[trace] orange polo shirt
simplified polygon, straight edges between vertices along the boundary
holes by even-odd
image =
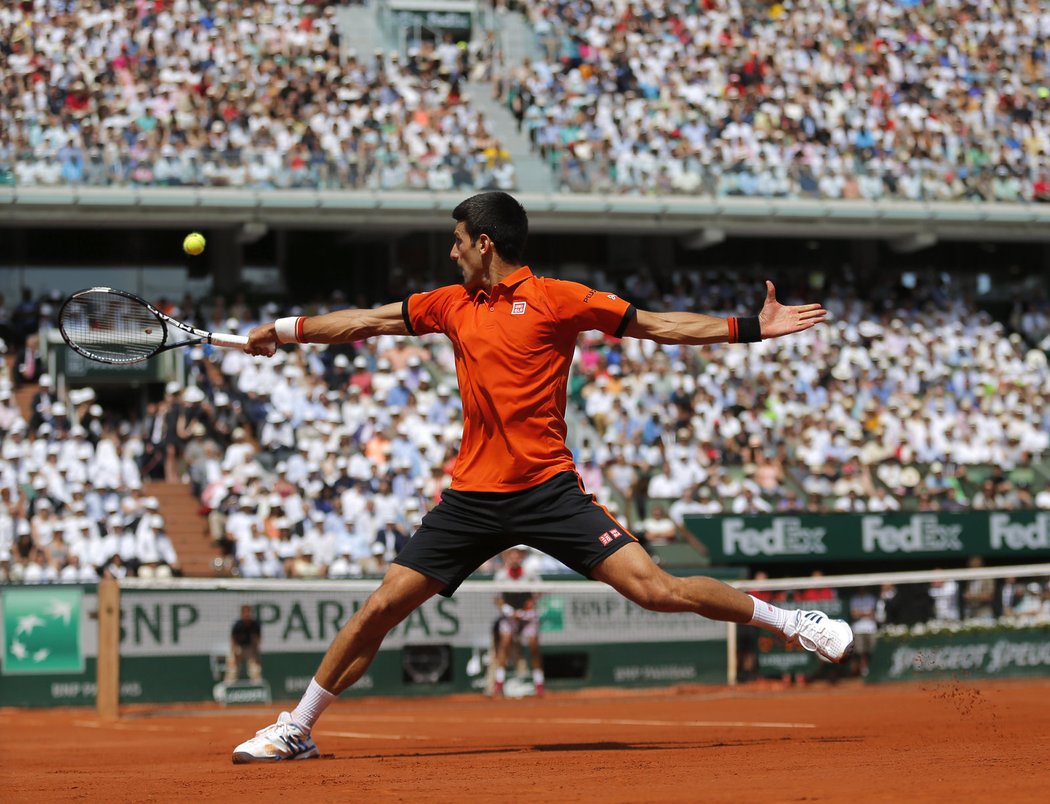
[[[580,283],[537,277],[524,265],[492,288],[491,296],[483,290],[472,294],[459,284],[409,296],[402,308],[406,326],[413,335],[442,332],[453,342],[464,420],[460,451],[453,474],[452,488],[461,491],[509,492],[533,487],[564,471],[576,470],[566,439],[565,411],[567,382],[578,333],[595,329],[620,338],[636,313],[634,306],[613,294],[597,291]]]

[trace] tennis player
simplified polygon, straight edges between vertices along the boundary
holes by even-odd
[[[584,575],[607,584],[638,605],[654,611],[694,612],[710,619],[751,624],[773,631],[832,662],[843,662],[852,652],[853,636],[849,626],[820,612],[788,611],[756,599],[713,578],[670,576],[653,562],[634,536],[584,489],[565,441],[566,386],[578,333],[595,329],[610,335],[686,345],[753,342],[804,331],[823,322],[827,312],[818,304],[781,306],[771,282],[759,316],[728,319],[686,312],[657,313],[640,310],[616,295],[571,282],[538,277],[522,262],[528,231],[527,214],[517,199],[497,191],[470,197],[456,207],[451,255],[463,282],[410,296],[403,302],[372,309],[349,309],[318,316],[284,318],[251,330],[246,352],[271,357],[281,343],[349,343],[376,336],[444,333],[453,343],[465,422],[451,485],[389,568],[380,586],[337,634],[297,707],[233,750],[234,763],[314,758],[320,754],[310,732],[327,706],[364,674],[388,632],[435,593],[449,596],[483,562],[520,542],[545,552]]]

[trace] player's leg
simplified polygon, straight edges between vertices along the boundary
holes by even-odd
[[[515,542],[502,533],[497,507],[484,497],[479,498],[447,490],[440,503],[425,516],[421,525],[390,566],[380,587],[341,630],[329,648],[316,674],[295,710],[281,714],[277,722],[237,748],[234,753],[234,763],[312,757],[320,754],[309,736],[313,723],[336,696],[360,678],[372,661],[387,633],[413,610],[438,592],[448,596],[482,563]]]
[[[701,576],[689,577],[672,576],[660,568],[639,544],[629,543],[603,560],[591,572],[591,578],[608,584],[626,597],[644,608],[656,611],[675,612],[691,611],[711,619],[741,623],[750,622],[755,605],[749,595],[717,580]]]
[[[386,634],[413,611],[445,586],[443,582],[406,567],[395,564],[390,566],[381,585],[343,627],[332,642],[315,675],[315,679],[321,687],[334,695],[338,695],[358,680],[369,666]]]
[[[702,576],[684,577],[671,576],[656,565],[640,545],[630,542],[606,557],[590,571],[591,577],[606,583],[640,606],[654,611],[673,612],[690,611],[715,620],[750,624],[776,632],[829,660],[837,663],[848,660],[853,648],[853,633],[846,622],[831,619],[821,612],[809,611],[789,611],[757,599],[718,580]]]
[[[240,648],[232,641],[227,656],[224,680],[225,684],[232,684],[236,682],[239,676],[239,658]]]
[[[539,644],[538,633],[538,620],[534,619],[528,622],[523,630],[523,638],[528,644],[532,669],[532,676],[536,696],[543,696],[545,692],[545,678]]]
[[[499,622],[499,635],[493,663],[493,696],[498,697],[503,695],[506,673],[506,667],[513,637],[513,624],[508,618],[502,617]]]
[[[276,723],[262,730],[253,738],[236,747],[233,754],[233,763],[240,763],[313,758],[320,754],[310,734],[315,722],[334,699],[362,676],[374,658],[385,635],[416,608],[443,588],[445,583],[403,566],[392,565],[380,586],[342,628],[331,644],[308,688],[294,711],[281,713]]]
[[[253,644],[246,649],[246,661],[249,679],[253,682],[262,682],[261,655],[259,645]]]
[[[521,540],[546,552],[581,573],[605,582],[641,606],[656,611],[691,611],[716,620],[752,624],[778,633],[836,663],[847,659],[853,648],[852,632],[846,623],[831,619],[821,612],[787,611],[760,601],[715,579],[703,577],[677,578],[660,569],[640,545],[635,537],[586,491],[578,474],[565,472],[518,498],[511,522]]]

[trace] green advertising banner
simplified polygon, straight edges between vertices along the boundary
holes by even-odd
[[[1033,627],[1014,629],[995,629],[947,634],[943,633],[905,638],[884,638],[877,641],[870,662],[867,682],[883,682],[920,679],[967,678],[990,678],[1050,675],[1050,629]]]
[[[814,653],[806,650],[799,645],[786,645],[783,640],[763,631],[756,640],[756,656],[755,669],[761,677],[777,677],[794,674],[811,675],[819,669],[819,661]]]
[[[306,688],[329,642],[374,589],[374,582],[320,582],[266,584],[262,589],[238,581],[207,589],[170,587],[122,588],[120,614],[120,701],[126,703],[211,701],[225,678],[231,627],[246,604],[262,626],[262,675],[274,700],[296,699]],[[638,686],[679,682],[725,683],[726,626],[689,614],[661,614],[641,609],[606,587],[588,582],[548,584],[539,599],[542,655],[552,664],[548,677],[550,689],[599,685]],[[93,587],[7,587],[0,596],[3,655],[0,706],[92,705],[96,693],[97,599]],[[452,599],[434,598],[415,611],[390,633],[368,671],[347,695],[431,695],[484,689],[486,660],[491,655],[493,623],[498,613],[491,584],[468,581]],[[444,665],[444,672],[429,678],[435,662]]]
[[[5,675],[82,673],[85,665],[80,639],[82,594],[79,588],[42,588],[6,588],[2,594],[2,604],[4,631],[4,648],[1,674]]]
[[[707,547],[712,563],[731,564],[865,560],[874,559],[908,561],[917,558],[944,558],[977,556],[1010,558],[1026,561],[1050,556],[1050,512],[1038,511],[1008,512],[836,514],[818,515],[706,516],[686,516],[687,528]]]

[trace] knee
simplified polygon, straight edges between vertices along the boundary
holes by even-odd
[[[366,625],[374,625],[388,629],[393,627],[404,617],[407,612],[403,612],[404,605],[399,595],[388,589],[381,587],[372,594],[359,612]]]
[[[414,609],[424,602],[437,591],[441,584],[437,581],[409,579],[391,580],[388,572],[388,578],[368,599],[358,614],[366,623],[384,627],[388,630],[396,625]]]

